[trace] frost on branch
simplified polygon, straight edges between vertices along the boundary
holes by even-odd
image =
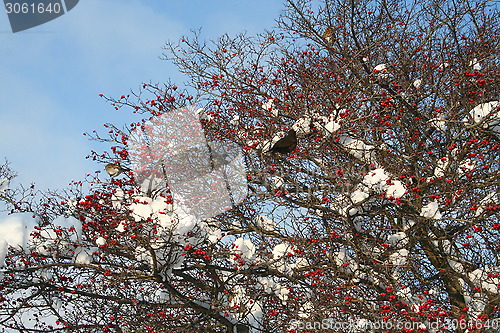
[[[274,99],[271,98],[266,101],[266,102],[262,104],[262,108],[266,111],[269,111],[272,116],[276,117],[279,115],[279,111],[275,106]]]
[[[484,128],[491,130],[495,134],[500,136],[500,101],[491,101],[493,102],[484,103],[477,106],[472,109],[469,113],[474,123],[479,124]]]
[[[0,219],[0,250],[0,264],[4,262],[9,247],[13,248],[19,251],[32,251],[37,254],[47,256],[55,256],[70,257],[75,251],[75,245],[81,241],[82,230],[80,221],[72,217],[68,217],[60,216],[52,220],[51,223],[41,228],[40,223],[40,218],[30,213],[16,213]]]
[[[5,193],[9,188],[9,184],[10,182],[8,178],[3,178],[5,179],[0,179],[0,194],[5,194]]]
[[[0,266],[2,266],[4,262],[9,246],[19,249],[19,250],[26,249],[33,246],[30,234],[36,229],[34,229],[38,224],[38,220],[28,213],[24,213],[20,214],[17,214],[2,218],[0,221]]]
[[[442,216],[440,212],[439,211],[439,206],[437,202],[433,201],[422,207],[422,212],[421,210],[420,216],[427,218],[434,219],[440,219]]]

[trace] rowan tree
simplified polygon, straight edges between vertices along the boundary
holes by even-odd
[[[152,332],[343,332],[347,330],[397,332],[488,332],[500,327],[499,150],[500,123],[499,80],[499,12],[494,1],[325,1],[289,0],[275,30],[254,37],[225,35],[209,44],[196,34],[165,46],[165,56],[191,79],[185,90],[174,85],[146,83],[137,91],[119,98],[106,98],[120,113],[130,109],[145,119],[122,128],[107,123],[107,137],[94,133],[88,136],[111,145],[108,152],[90,154],[97,162],[118,164],[122,173],[111,177],[99,173],[84,180],[92,187],[85,192],[78,181],[66,193],[45,195],[39,204],[26,205],[9,189],[0,194],[13,211],[11,223],[24,226],[31,236],[3,248],[6,259],[2,270],[0,324],[19,331]],[[208,151],[210,169],[214,172],[232,167],[245,172],[244,201],[228,176],[216,188],[227,190],[232,201],[230,209],[199,217],[194,211],[215,211],[214,197],[201,181],[180,198],[173,183],[189,181],[169,172],[170,168],[196,170]],[[208,142],[207,148],[181,149],[184,137],[151,135],[174,128],[183,114],[197,114]],[[149,170],[136,168],[147,150]],[[240,156],[244,164],[231,165]],[[206,175],[190,173],[193,179]]]

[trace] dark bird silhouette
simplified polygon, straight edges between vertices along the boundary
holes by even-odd
[[[275,143],[271,149],[268,151],[277,152],[283,154],[288,154],[292,152],[297,146],[297,137],[296,132],[294,129],[290,129],[286,135]]]

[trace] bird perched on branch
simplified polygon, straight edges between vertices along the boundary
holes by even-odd
[[[105,171],[112,177],[118,176],[123,170],[119,165],[111,163],[110,163],[105,166]]]
[[[323,38],[327,45],[330,46],[333,42],[334,37],[333,36],[334,32],[332,28],[331,27],[327,27],[323,35]]]
[[[290,129],[286,135],[275,143],[269,151],[273,152],[277,152],[283,154],[288,154],[292,152],[297,146],[297,137],[296,132],[294,129]]]

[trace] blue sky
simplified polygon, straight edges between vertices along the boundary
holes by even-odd
[[[74,9],[62,16],[41,26],[13,34],[2,6],[0,16],[0,163],[7,159],[19,176],[16,183],[28,184],[35,182],[38,188],[64,189],[71,180],[82,180],[86,173],[102,170],[102,166],[85,159],[91,149],[102,151],[107,149],[106,145],[90,141],[81,134],[95,130],[105,133],[102,123],[111,122],[119,126],[135,120],[129,113],[117,111],[97,95],[101,93],[114,98],[137,89],[142,82],[164,82],[170,79],[180,87],[185,80],[174,66],[160,58],[165,41],[177,41],[184,35],[189,35],[191,30],[201,28],[205,39],[215,39],[223,33],[235,34],[245,31],[252,35],[275,26],[275,20],[283,9],[282,0],[204,0],[168,1],[150,0],[146,1],[130,0],[82,0]]]

